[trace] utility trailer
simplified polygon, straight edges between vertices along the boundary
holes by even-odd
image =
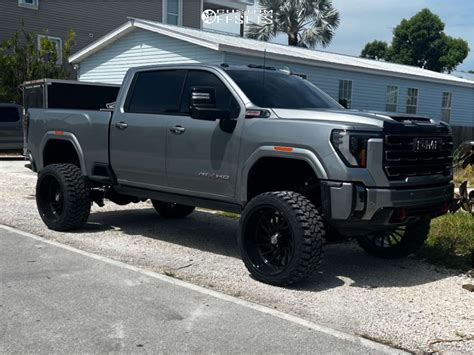
[[[29,108],[56,109],[66,109],[99,110],[105,108],[104,102],[110,103],[116,100],[121,85],[102,83],[83,82],[70,80],[48,79],[38,79],[40,80],[30,81],[23,83],[23,106],[26,112]]]

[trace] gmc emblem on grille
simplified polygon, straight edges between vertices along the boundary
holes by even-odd
[[[415,139],[415,143],[414,145],[415,151],[436,151],[440,149],[441,147],[442,139],[437,139],[430,138],[426,139]]]

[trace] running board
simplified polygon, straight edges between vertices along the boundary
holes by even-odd
[[[165,202],[176,203],[185,205],[211,209],[228,212],[241,213],[242,209],[240,205],[227,202],[183,195],[139,188],[121,185],[115,185],[114,187],[115,191],[121,194],[140,198],[141,199],[148,199],[157,200]]]

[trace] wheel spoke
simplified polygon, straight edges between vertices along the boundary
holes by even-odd
[[[390,231],[384,232],[375,233],[367,236],[366,239],[373,245],[378,248],[387,249],[397,247],[402,241],[405,235],[406,230],[406,226],[402,226]]]
[[[265,265],[271,269],[271,272],[278,272],[287,266],[293,252],[292,235],[290,226],[288,222],[281,212],[273,208],[266,207],[261,210],[256,212],[256,217],[254,227],[254,237],[249,248],[255,248],[255,255],[259,257],[253,262],[261,267]]]
[[[266,227],[263,223],[258,225],[257,230],[259,229],[263,231],[265,235],[270,236],[270,231],[267,226]]]
[[[264,256],[269,255],[274,253],[274,251],[270,249],[266,251],[261,251],[262,256]]]
[[[267,212],[260,217],[261,218],[261,222],[260,222],[262,227],[268,235],[271,235],[273,230],[273,227],[270,221],[267,216],[268,214]]]
[[[394,239],[396,244],[400,243],[403,237],[403,236],[398,233],[395,230],[391,235],[393,239]]]

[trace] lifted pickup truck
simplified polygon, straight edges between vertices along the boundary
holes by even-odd
[[[275,285],[289,285],[311,275],[321,263],[323,243],[332,238],[357,238],[361,247],[371,254],[386,258],[402,257],[416,251],[424,242],[429,231],[430,219],[446,213],[453,196],[452,173],[452,138],[448,125],[427,118],[397,114],[371,113],[347,110],[306,80],[274,68],[253,66],[244,67],[223,65],[176,65],[133,68],[127,73],[112,112],[59,109],[29,109],[27,152],[33,170],[39,173],[36,196],[39,213],[46,225],[53,230],[64,231],[80,228],[87,221],[93,201],[102,206],[105,198],[121,205],[150,199],[161,218],[187,217],[198,206],[241,213],[238,241],[244,263],[255,279]]]

